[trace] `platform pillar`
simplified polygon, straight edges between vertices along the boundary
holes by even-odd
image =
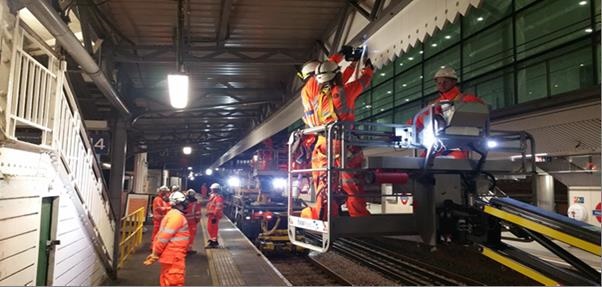
[[[554,187],[554,178],[550,175],[546,173],[539,173],[533,176],[533,190],[535,194],[536,198],[536,205],[541,208],[550,211],[554,211],[555,206]]]

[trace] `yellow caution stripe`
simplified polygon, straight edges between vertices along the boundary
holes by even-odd
[[[482,249],[482,254],[487,257],[516,271],[546,286],[557,286],[561,285],[556,281],[537,271],[520,263],[505,256],[491,249],[481,245]]]
[[[484,212],[504,220],[553,238],[596,255],[601,255],[601,246],[589,242],[560,231],[554,229],[539,223],[533,221],[493,207],[491,206],[484,206]]]

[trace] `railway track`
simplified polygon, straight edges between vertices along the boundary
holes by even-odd
[[[341,238],[332,243],[335,251],[376,271],[393,280],[405,285],[420,285],[425,286],[448,285],[485,285],[485,284],[463,276],[453,273],[447,271],[388,250],[384,248],[376,242],[370,240],[358,239],[349,239]]]
[[[327,267],[319,263],[308,256],[296,255],[292,255],[288,256],[272,256],[268,258],[272,263],[293,286],[352,286],[349,282],[339,276]]]

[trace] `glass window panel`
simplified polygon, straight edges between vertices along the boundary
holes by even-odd
[[[598,41],[598,45],[596,45],[596,64],[598,67],[598,83],[600,83],[600,71],[601,73],[600,68],[600,61],[602,61],[600,58],[600,41]]]
[[[509,15],[512,9],[512,0],[498,0],[494,1],[483,1],[480,8],[471,7],[466,16],[462,18],[463,24],[463,37],[467,37],[487,27],[507,15]]]
[[[368,91],[369,92],[364,92],[356,101],[355,112],[356,120],[358,121],[363,120],[371,115],[371,107],[370,96],[370,92]]]
[[[511,19],[508,19],[478,34],[471,38],[464,41],[463,54],[463,75],[464,79],[469,79],[512,62],[513,52],[512,27]]]
[[[476,95],[485,101],[494,110],[512,105],[514,97],[514,79],[512,71],[509,69],[505,71],[498,72],[478,78],[467,83],[463,91],[466,94],[471,93]]]
[[[289,126],[287,130],[289,134],[290,133],[298,129],[303,128],[305,127],[305,123],[300,119],[299,119],[290,126]]]
[[[436,91],[432,93],[425,96],[424,97],[424,101],[423,99],[424,106],[431,104],[437,99],[440,97],[440,94]]]
[[[421,62],[423,50],[422,49],[422,44],[419,44],[414,47],[409,49],[399,57],[397,59],[395,62],[396,67],[395,69],[397,74],[411,68]]]
[[[518,10],[534,2],[538,1],[540,0],[516,0],[515,3],[515,9]]]
[[[422,89],[421,66],[417,66],[395,77],[395,101],[396,105],[402,105],[408,102],[412,101],[421,97],[422,93]]]
[[[542,51],[570,41],[588,34],[592,32],[590,25],[590,12],[589,3],[580,6],[579,1],[553,0],[548,0],[534,5],[516,15],[516,30],[517,50],[518,58],[521,59]]]
[[[392,78],[393,76],[393,71],[395,63],[396,62],[391,62],[375,72],[372,81],[372,86],[375,86],[383,82]]]
[[[436,91],[436,87],[434,82],[433,77],[438,70],[443,66],[449,66],[455,69],[460,76],[459,70],[460,56],[460,46],[458,45],[438,55],[437,56],[425,61],[424,68],[424,94],[428,94]]]
[[[430,57],[439,52],[451,46],[456,43],[460,41],[460,21],[458,21],[454,24],[449,24],[445,26],[443,30],[435,32],[434,35],[429,38],[425,41],[424,46],[424,54],[425,58]]]
[[[413,118],[413,117],[420,109],[420,105],[419,101],[414,103],[409,104],[399,107],[397,107],[394,111],[394,117],[395,123],[399,123],[402,124]]]
[[[547,89],[546,70],[546,66],[544,62],[539,64],[530,66],[522,69],[518,71],[517,75],[518,95],[518,103],[522,103],[533,100],[547,97]]]
[[[393,108],[393,80],[391,80],[385,83],[384,83],[373,89],[372,94],[372,106],[374,110],[374,113],[382,112]]]
[[[593,74],[592,52],[590,46],[564,55],[549,61],[550,79],[550,87],[551,95],[559,94],[586,87],[592,86]]]
[[[393,112],[387,112],[375,116],[372,121],[373,122],[381,124],[391,124],[393,121]],[[374,130],[381,131],[386,131],[390,129],[386,128],[377,128]]]
[[[593,2],[594,4],[594,18],[596,25],[596,31],[599,31],[600,29],[600,15],[602,12],[601,10],[600,12],[600,0],[597,0]],[[600,42],[599,40],[598,42]]]

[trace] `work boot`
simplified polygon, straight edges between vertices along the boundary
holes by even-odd
[[[198,253],[197,252],[197,251],[190,249],[192,250],[188,250],[187,253],[187,255],[194,254]]]
[[[209,240],[206,246],[204,247],[207,249],[218,248],[219,246],[218,242],[216,241]]]

